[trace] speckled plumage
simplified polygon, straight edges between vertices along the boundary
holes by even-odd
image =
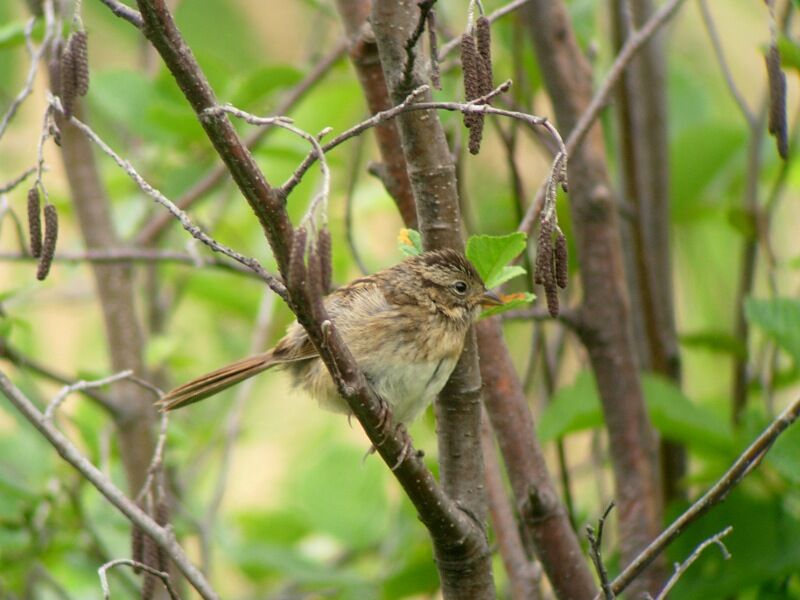
[[[461,254],[451,249],[422,253],[371,276],[358,279],[328,295],[324,302],[330,317],[373,388],[392,407],[395,420],[402,423],[410,423],[430,404],[449,378],[462,350],[466,333],[483,303],[497,303],[496,298],[486,292],[483,282],[472,264]],[[163,399],[162,404],[168,411],[203,399],[273,366],[283,365],[290,371],[296,384],[318,400],[324,408],[338,412],[348,412],[347,404],[339,395],[331,378],[302,327],[296,321],[272,350],[243,360],[203,376],[172,391]]]

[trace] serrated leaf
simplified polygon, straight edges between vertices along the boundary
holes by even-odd
[[[526,235],[522,232],[516,232],[502,236],[479,235],[470,237],[467,243],[466,250],[467,257],[477,269],[487,288],[491,289],[504,282],[525,272],[521,267],[507,267],[508,263],[518,256],[526,248]],[[505,271],[506,267],[513,271]]]
[[[487,283],[487,288],[489,289],[497,287],[509,280],[526,273],[526,271],[523,267],[516,265],[507,266],[506,266],[501,269],[501,270],[491,281],[491,285]]]
[[[517,293],[501,296],[504,304],[500,306],[494,306],[483,311],[480,316],[481,319],[499,314],[524,305],[536,300],[536,295],[528,292],[524,292],[522,293]]]
[[[408,228],[402,228],[398,236],[398,246],[401,253],[406,256],[415,256],[421,254],[423,250],[421,235],[418,231]]]
[[[792,357],[796,364],[800,364],[800,300],[787,298],[763,299],[748,298],[745,303],[745,314],[748,321],[760,328]]]

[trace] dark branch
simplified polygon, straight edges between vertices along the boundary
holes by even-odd
[[[608,573],[602,558],[602,541],[605,522],[611,511],[615,507],[614,502],[611,502],[606,509],[602,516],[599,518],[596,532],[591,525],[586,525],[586,532],[590,547],[589,552],[599,578],[601,583],[601,588],[606,600],[613,600],[615,596],[611,588],[608,577]]]
[[[673,541],[692,523],[725,499],[732,489],[759,464],[779,436],[800,417],[800,399],[797,399],[786,408],[737,459],[713,487],[694,503],[634,559],[611,583],[612,592],[619,594]]]
[[[414,31],[405,44],[406,61],[403,73],[403,81],[405,87],[410,87],[413,75],[416,54],[415,47],[423,33],[427,22],[428,15],[435,4],[437,0],[423,0],[417,3],[420,12],[417,24]]]

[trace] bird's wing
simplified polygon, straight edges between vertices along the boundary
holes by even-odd
[[[326,310],[337,328],[348,344],[352,343],[354,330],[359,330],[372,317],[387,311],[390,306],[373,277],[358,279],[328,295],[324,301]],[[273,349],[273,358],[277,364],[301,361],[316,357],[318,353],[310,341],[304,328],[295,321],[288,329],[286,334]]]

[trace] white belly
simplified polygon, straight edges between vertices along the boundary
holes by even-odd
[[[447,382],[457,362],[456,358],[444,358],[437,362],[420,362],[403,365],[369,365],[366,374],[376,392],[392,406],[395,422],[409,423],[417,418],[431,403]]]

